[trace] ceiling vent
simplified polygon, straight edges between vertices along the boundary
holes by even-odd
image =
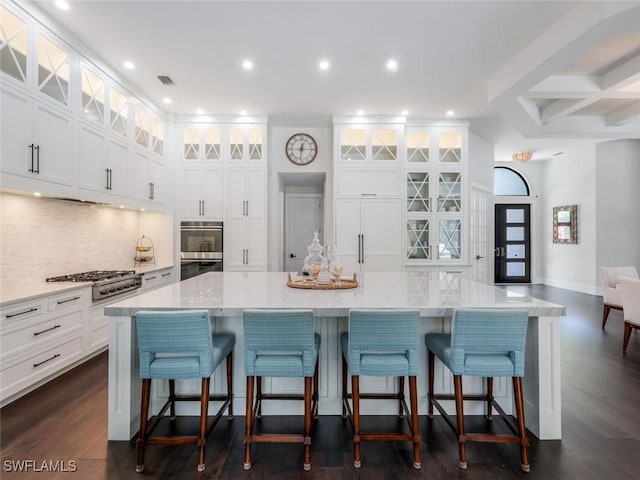
[[[172,79],[168,76],[162,75],[157,76],[157,77],[163,85],[174,85],[174,83]]]

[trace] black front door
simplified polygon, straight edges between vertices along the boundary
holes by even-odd
[[[495,204],[495,283],[530,283],[531,279],[530,272],[531,259],[530,238],[530,204]]]

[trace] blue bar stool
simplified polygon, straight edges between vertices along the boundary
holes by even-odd
[[[360,468],[361,464],[360,442],[365,441],[407,441],[413,443],[413,468],[421,469],[417,397],[417,382],[419,334],[419,312],[415,310],[350,310],[348,332],[341,334],[343,418],[348,416],[352,425],[354,442],[354,468]],[[360,424],[360,399],[391,399],[398,400],[400,417],[410,412],[410,418],[406,417],[411,433],[396,432],[374,433],[361,433]],[[399,377],[399,389],[397,394],[388,394],[360,393],[359,380],[360,375],[386,377]],[[411,408],[409,412],[404,395],[404,376],[409,377],[410,404]],[[349,372],[351,374],[352,394],[347,392],[347,381]],[[353,411],[349,404],[352,399]]]
[[[244,365],[247,378],[246,393],[245,453],[244,466],[245,470],[251,469],[251,443],[256,442],[299,443],[304,444],[304,454],[303,467],[306,472],[311,469],[311,439],[312,417],[317,419],[318,399],[318,354],[321,340],[320,335],[315,333],[313,312],[309,310],[270,310],[248,309],[243,312],[244,338]],[[267,433],[254,433],[256,419],[261,417],[261,408],[263,400],[276,400],[304,400],[304,430],[303,435]],[[262,377],[304,377],[304,395],[266,394],[262,392]],[[257,390],[254,403],[254,384],[257,376]]]
[[[522,380],[524,373],[524,364],[528,317],[527,311],[484,310],[478,309],[460,310],[454,312],[450,334],[432,333],[426,334],[425,341],[428,352],[429,386],[429,416],[433,417],[433,405],[437,408],[458,437],[460,459],[459,464],[462,469],[467,469],[466,452],[466,442],[472,441],[487,442],[506,442],[519,443],[521,452],[521,469],[526,472],[530,471],[527,448],[528,444],[525,425]],[[487,419],[492,420],[492,408],[496,409],[515,435],[502,435],[491,433],[469,433],[465,431],[463,400],[483,401],[487,403]],[[493,391],[493,377],[512,377],[517,419],[517,427],[494,400]],[[439,394],[434,393],[434,370],[435,356],[453,373],[455,395]],[[487,391],[481,395],[464,395],[462,387],[462,375],[486,377]],[[455,425],[438,400],[455,400],[457,425]]]
[[[142,394],[139,436],[137,442],[138,451],[136,473],[144,472],[145,445],[167,444],[172,445],[197,443],[199,450],[197,470],[201,473],[205,468],[205,448],[207,436],[222,416],[224,410],[228,408],[229,419],[233,419],[232,400],[233,387],[232,382],[233,374],[232,351],[235,344],[235,335],[231,333],[219,333],[213,334],[209,314],[207,310],[192,310],[188,311],[153,311],[137,312],[136,320],[140,366],[140,376],[142,380]],[[176,418],[175,401],[200,401],[201,409],[198,435],[186,436],[150,436],[169,407],[171,422]],[[152,379],[169,380],[169,397],[157,416],[149,424],[148,413]],[[226,367],[227,395],[211,395],[209,391],[211,375],[226,357]],[[174,379],[201,378],[201,396],[176,396]],[[215,417],[208,425],[208,401],[219,401],[223,402]]]

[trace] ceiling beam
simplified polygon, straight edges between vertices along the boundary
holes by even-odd
[[[619,126],[632,121],[636,119],[640,118],[640,102],[636,102],[636,103],[629,105],[610,114],[605,117],[605,122],[607,126]]]
[[[619,90],[639,80],[640,80],[640,55],[638,55],[606,73],[602,77],[601,86],[603,91],[610,90]]]

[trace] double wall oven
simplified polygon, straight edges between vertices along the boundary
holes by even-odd
[[[181,264],[181,281],[210,271],[223,271],[223,222],[203,221],[183,221],[180,228]]]

